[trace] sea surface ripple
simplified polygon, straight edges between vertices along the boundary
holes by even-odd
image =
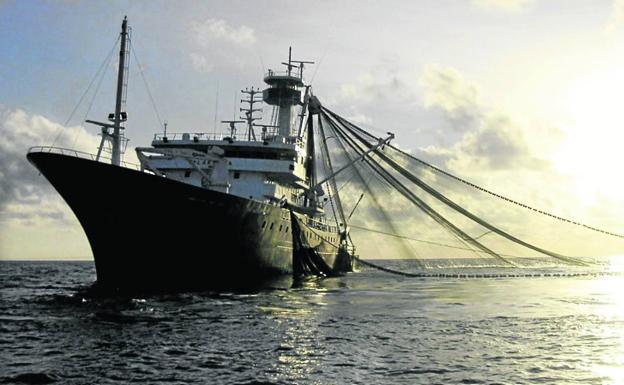
[[[478,279],[399,277],[368,269],[339,278],[311,280],[295,287],[276,285],[244,293],[209,292],[128,297],[93,297],[84,294],[96,277],[92,262],[0,262],[0,383],[113,384],[117,383],[322,384],[607,384],[624,383],[624,277],[620,275],[594,276]],[[405,261],[394,265],[405,268]]]

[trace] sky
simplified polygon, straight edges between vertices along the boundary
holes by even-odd
[[[294,59],[316,61],[305,73],[320,101],[334,111],[377,132],[395,132],[395,143],[447,170],[504,195],[551,212],[615,232],[624,233],[624,181],[622,177],[624,125],[620,104],[624,97],[624,0],[495,0],[337,1],[298,2],[288,1],[0,1],[0,153],[0,259],[91,259],[90,247],[74,215],[45,180],[24,158],[29,147],[50,144],[96,153],[98,127],[83,124],[85,119],[102,120],[114,109],[115,63],[105,61],[115,44],[123,17],[127,15],[132,32],[126,132],[130,148],[148,145],[154,133],[162,131],[161,123],[167,120],[169,132],[215,132],[215,121],[233,118],[243,87],[262,87],[262,75],[268,68],[279,69],[292,45]],[[103,78],[88,86],[104,62]],[[133,151],[128,151],[127,160],[133,160]]]

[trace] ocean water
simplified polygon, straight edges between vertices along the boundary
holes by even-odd
[[[413,278],[396,276],[366,268],[345,277],[307,281],[293,288],[288,281],[245,293],[211,292],[109,298],[88,296],[85,289],[95,280],[94,265],[89,262],[0,262],[0,383],[110,384],[114,383],[291,384],[624,384],[624,276],[619,274],[548,277],[458,278]],[[379,262],[399,269],[410,269],[409,262]],[[440,267],[438,271],[467,271],[462,266]],[[552,273],[554,268],[536,269],[532,271]],[[485,269],[473,267],[470,271],[480,274]],[[489,273],[509,273],[490,268]]]

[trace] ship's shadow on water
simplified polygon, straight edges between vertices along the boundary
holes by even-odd
[[[178,288],[173,290],[165,289],[137,289],[139,290],[102,287],[96,282],[92,284],[79,286],[75,288],[75,295],[80,297],[94,299],[111,299],[118,298],[153,297],[182,294],[211,295],[217,296],[224,293],[243,294],[250,294],[280,290],[284,290],[312,288],[321,284],[326,279],[321,277],[311,276],[296,278],[289,275],[282,275],[260,280],[244,282],[238,282],[223,286],[209,286]]]
[[[289,325],[292,320],[306,322],[304,318],[321,305],[305,300],[306,295],[328,287],[339,287],[340,283],[331,280],[309,279],[295,281],[287,276],[252,285],[240,285],[233,289],[174,292],[123,292],[102,290],[95,284],[85,284],[91,274],[59,279],[77,266],[69,264],[20,263],[3,265],[2,275],[12,278],[2,280],[2,315],[0,321],[2,342],[11,348],[0,354],[0,382],[37,384],[50,383],[124,383],[128,382],[167,383],[191,382],[200,383],[293,383],[280,380],[286,374],[280,360],[295,355],[299,348],[292,343],[283,344],[286,322],[290,333],[296,330],[313,330],[304,325]],[[85,274],[92,269],[91,264],[79,264],[78,270]]]
[[[127,324],[155,324],[163,322],[173,322],[183,320],[186,316],[193,318],[204,314],[204,321],[220,320],[220,317],[212,318],[204,312],[195,312],[197,304],[213,303],[218,306],[224,303],[245,302],[250,298],[268,298],[276,296],[281,299],[291,298],[302,293],[348,288],[347,284],[336,277],[326,278],[311,276],[299,278],[285,275],[246,284],[241,284],[225,288],[193,289],[169,291],[163,290],[118,290],[100,287],[97,283],[67,287],[67,292],[63,294],[46,294],[32,299],[32,303],[50,310],[64,311],[83,321],[98,323]],[[163,304],[177,308],[174,316],[150,306],[151,303]],[[284,301],[280,306],[287,306],[288,301]],[[279,309],[270,306],[266,308]],[[189,314],[183,314],[189,309]]]

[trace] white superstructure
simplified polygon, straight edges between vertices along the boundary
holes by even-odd
[[[136,149],[142,168],[161,176],[196,186],[234,195],[248,199],[275,204],[289,204],[314,215],[322,212],[321,205],[314,200],[306,199],[306,193],[314,183],[313,176],[306,169],[313,166],[314,149],[307,146],[304,119],[309,99],[308,90],[303,81],[303,66],[309,62],[291,60],[290,50],[287,70],[283,72],[268,71],[263,80],[269,87],[262,91],[262,100],[254,98],[261,92],[252,88],[241,91],[249,98],[240,102],[247,103],[247,108],[240,108],[245,113],[241,121],[223,121],[229,124],[229,134],[190,133],[156,134],[152,142],[152,147]],[[273,107],[273,116],[277,117],[274,125],[262,125],[253,123],[260,118],[254,112],[262,111],[253,105],[262,101]],[[246,123],[245,132],[237,136],[237,123]],[[306,90],[303,98],[301,88]]]
[[[183,133],[166,136],[159,134],[155,135],[151,148],[136,148],[142,167],[162,176],[193,185],[239,196],[244,198],[267,202],[285,201],[297,205],[303,205],[302,192],[310,186],[306,178],[306,152],[304,144],[298,137],[286,137],[274,136],[270,138],[265,137],[258,140],[238,140],[222,134]]]

